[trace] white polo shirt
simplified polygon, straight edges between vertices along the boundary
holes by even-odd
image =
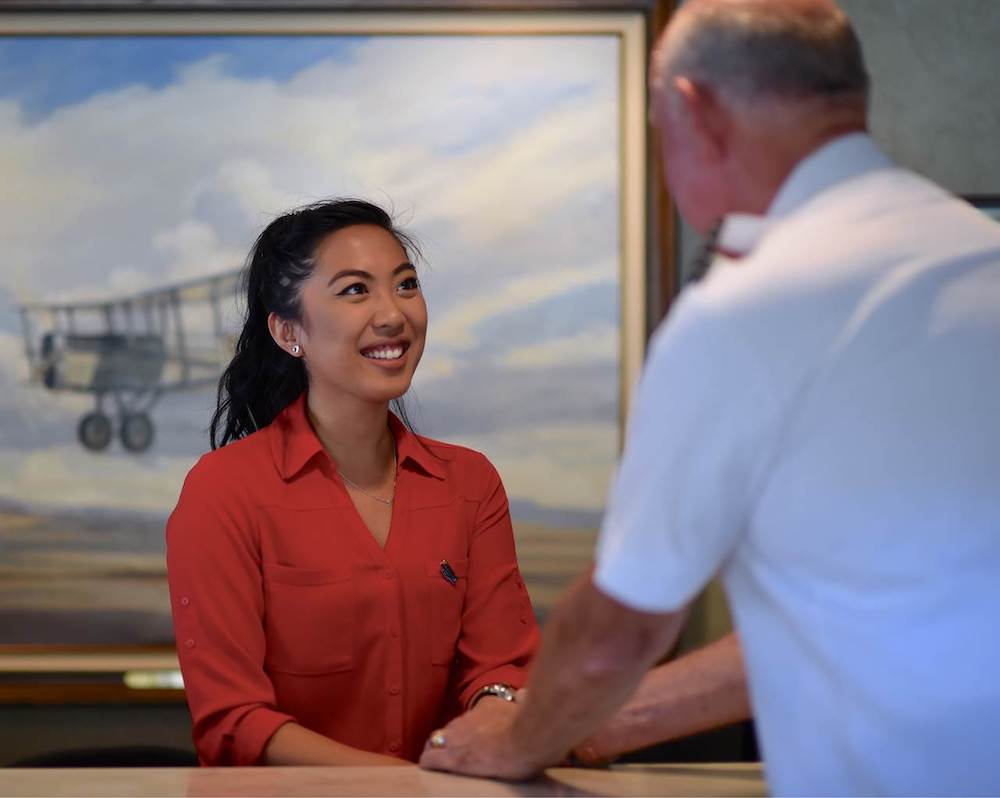
[[[686,290],[654,337],[630,418],[627,443],[600,538],[595,583],[603,592],[636,609],[661,612],[679,609],[718,571],[724,580],[747,663],[752,701],[771,789],[779,794],[1000,794],[1000,226],[924,179],[892,165],[864,134],[853,134],[829,143],[798,165],[776,197],[753,253],[735,261],[718,260],[705,281]]]

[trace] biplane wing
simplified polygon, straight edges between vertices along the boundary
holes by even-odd
[[[107,396],[115,402],[120,439],[127,449],[140,452],[152,444],[153,426],[148,413],[163,393],[214,385],[232,354],[234,339],[228,319],[235,305],[240,270],[233,270],[132,294],[91,300],[25,303],[20,306],[24,340],[32,380],[51,390],[94,394],[96,409],[82,418],[77,433],[85,447],[96,450],[107,448],[113,434],[112,424],[102,407]]]

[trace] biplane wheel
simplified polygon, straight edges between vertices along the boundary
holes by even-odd
[[[110,419],[100,412],[92,412],[83,416],[78,425],[78,437],[82,445],[89,450],[98,451],[105,449],[110,443],[112,436],[112,429]]]
[[[133,452],[145,451],[151,445],[154,435],[154,428],[151,420],[146,413],[133,413],[122,416],[120,430],[120,439],[125,448]]]

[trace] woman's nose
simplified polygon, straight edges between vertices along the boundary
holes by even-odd
[[[394,297],[390,295],[384,298],[379,304],[373,318],[373,326],[379,329],[401,327],[404,321],[404,317]]]

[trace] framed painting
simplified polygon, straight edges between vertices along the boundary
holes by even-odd
[[[647,167],[645,76],[651,4],[620,4],[620,10],[563,13],[535,10],[362,13],[320,9],[171,11],[168,4],[105,4],[103,12],[9,10],[0,15],[0,136],[5,182],[0,221],[5,257],[0,272],[0,669],[13,681],[44,673],[124,673],[131,686],[177,687],[164,566],[163,528],[187,471],[208,447],[207,429],[218,379],[240,319],[236,277],[256,233],[279,211],[328,196],[362,196],[384,205],[423,244],[423,280],[431,317],[427,350],[407,400],[418,432],[481,449],[497,465],[509,494],[521,567],[539,615],[589,561],[613,465],[619,452],[629,388],[638,375],[654,301],[647,290],[665,232],[657,222],[658,195]]]

